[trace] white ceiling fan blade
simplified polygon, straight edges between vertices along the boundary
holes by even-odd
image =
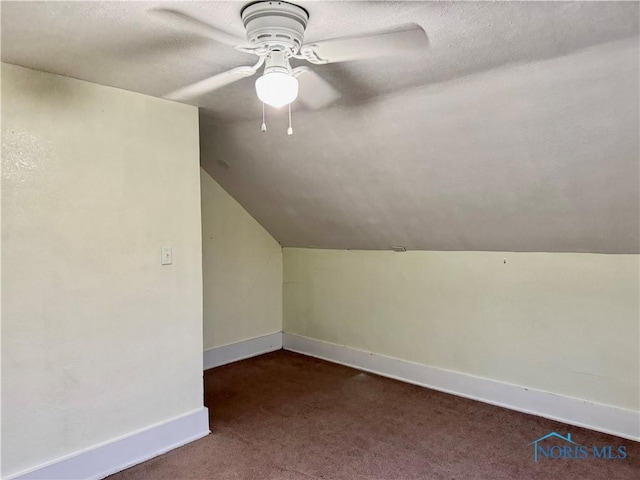
[[[161,9],[152,9],[148,11],[153,14],[169,25],[177,29],[186,30],[198,35],[206,37],[223,44],[233,47],[245,47],[249,46],[246,40],[229,34],[195,18],[179,11],[168,9]]]
[[[393,55],[426,48],[429,43],[426,33],[418,24],[411,27],[399,30],[360,37],[335,39],[311,43],[302,47],[300,52],[309,62],[318,64],[332,63]]]
[[[341,95],[337,90],[321,77],[308,67],[301,66],[294,69],[293,72],[299,82],[299,87],[298,100],[306,107],[310,109],[319,109],[327,106],[337,100]]]
[[[241,66],[213,76],[203,80],[184,87],[163,96],[168,99],[179,101],[192,99],[215,90],[246,77],[253,75],[256,71],[256,68],[248,66]]]

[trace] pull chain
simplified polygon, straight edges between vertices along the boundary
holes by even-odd
[[[261,131],[264,133],[266,133],[267,129],[266,125],[265,110],[265,105],[263,101],[262,106],[262,120]]]
[[[291,109],[291,105],[289,102],[288,107],[289,125],[287,132],[288,135],[292,135],[293,133],[292,124]]]

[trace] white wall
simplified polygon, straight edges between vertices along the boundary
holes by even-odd
[[[295,334],[432,366],[636,411],[640,410],[639,255],[627,255],[469,252],[405,252],[324,250],[284,248],[284,332]]]
[[[203,257],[204,299],[204,350],[282,331],[282,250],[280,245],[205,171],[201,169]]]
[[[198,116],[194,107],[4,64],[2,68],[2,305],[2,476],[7,476],[92,446],[202,408],[202,295]],[[160,247],[173,246],[174,265],[160,266]]]

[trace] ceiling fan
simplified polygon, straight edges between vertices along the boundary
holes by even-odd
[[[309,14],[304,8],[287,2],[274,0],[250,3],[241,10],[241,19],[246,31],[246,40],[231,35],[184,13],[168,9],[156,9],[151,11],[173,27],[190,31],[234,48],[239,51],[256,55],[258,59],[254,65],[237,67],[169,93],[164,97],[179,101],[191,99],[220,88],[246,77],[252,76],[264,65],[263,75],[256,80],[255,87],[258,98],[265,104],[278,108],[289,105],[297,99],[307,108],[316,109],[329,105],[341,96],[338,91],[307,66],[290,67],[290,59],[298,59],[317,65],[401,54],[407,51],[425,48],[428,44],[427,35],[419,25],[413,25],[407,28],[364,36],[334,39],[304,44],[304,33],[309,20]],[[263,120],[263,132],[267,128]],[[292,133],[291,124],[288,133]]]

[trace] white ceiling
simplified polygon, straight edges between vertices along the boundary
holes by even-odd
[[[269,112],[269,133],[259,133],[261,107],[254,94],[251,78],[201,98],[202,165],[283,245],[335,248],[386,248],[399,244],[411,249],[543,251],[638,253],[640,244],[639,99],[639,6],[638,2],[298,2],[310,11],[309,41],[364,33],[415,22],[428,31],[430,50],[399,58],[312,67],[343,94],[332,108],[312,112],[294,107],[294,137],[285,136],[286,120],[280,113]],[[159,4],[147,2],[2,2],[2,61],[158,96],[236,65],[251,64],[255,58],[168,27],[146,12]],[[163,2],[161,7],[178,9],[238,36],[244,34],[238,17],[244,2]],[[217,160],[227,161],[231,168],[220,167]]]

